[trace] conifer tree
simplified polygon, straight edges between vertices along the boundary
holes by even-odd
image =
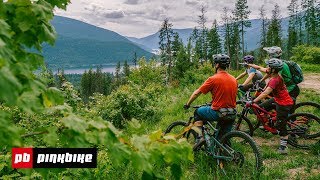
[[[237,22],[233,22],[231,25],[230,39],[231,39],[230,44],[230,49],[231,67],[235,69],[239,69],[239,60],[241,55],[240,54],[241,49],[240,44],[240,36],[239,23]]]
[[[208,35],[207,40],[208,38],[208,56],[211,61],[212,59],[212,55],[216,54],[221,53],[221,42],[220,37],[218,33],[218,29],[217,22],[218,21],[214,20],[212,27],[209,32]]]
[[[134,53],[133,60],[132,61],[135,67],[136,67],[137,63],[138,60],[136,50]]]
[[[207,38],[208,30],[206,26],[207,18],[205,16],[206,11],[206,7],[202,5],[200,11],[201,11],[201,15],[198,16],[199,20],[198,18],[199,33],[198,44],[199,44],[201,49],[201,53],[199,54],[201,59],[207,60],[208,58],[208,45]]]
[[[317,10],[320,8],[316,7],[316,0],[302,0],[302,5],[304,11],[305,9],[304,19],[305,23],[306,35],[307,44],[314,45],[318,45],[320,44],[319,40],[320,40],[319,26],[319,19],[317,19],[317,17],[319,13]]]
[[[119,87],[121,84],[121,64],[119,60],[116,66],[115,72],[113,85],[113,89]]]
[[[229,55],[230,55],[231,37],[231,18],[229,14],[229,9],[225,7],[223,8],[222,21],[224,25],[223,24],[224,38],[224,52]]]
[[[237,0],[235,7],[235,9],[233,12],[235,21],[236,21],[239,26],[239,31],[241,34],[241,43],[242,55],[246,54],[245,53],[245,43],[244,39],[245,29],[247,27],[251,27],[251,23],[252,22],[248,21],[249,14],[252,12],[249,10],[248,9],[247,0]]]
[[[178,33],[176,31],[174,34],[174,39],[172,43],[172,54],[173,58],[176,58],[179,51],[182,45],[183,48],[183,44],[181,38],[180,38]]]
[[[160,30],[159,31],[159,39],[160,39],[159,43],[160,55],[162,60],[162,64],[165,65],[168,63],[168,76],[167,78],[170,82],[171,80],[172,62],[172,49],[171,51],[172,45],[172,41],[173,35],[172,24],[170,23],[168,18],[166,18],[161,26]]]
[[[259,59],[261,63],[262,57],[263,59],[266,55],[266,52],[262,48],[267,46],[266,42],[267,34],[267,30],[268,18],[267,20],[265,9],[263,4],[259,9],[260,12],[261,28],[260,44],[259,51],[259,56],[258,61]]]
[[[287,57],[288,59],[291,55],[292,48],[298,44],[298,21],[297,17],[298,11],[298,6],[297,1],[299,0],[291,0],[291,1],[288,7],[287,7],[289,11],[289,17],[288,34],[287,51]]]
[[[130,74],[130,67],[127,62],[127,60],[125,60],[123,67],[123,73],[125,77],[128,77]]]
[[[274,10],[272,10],[272,18],[270,23],[268,27],[267,36],[267,46],[277,46],[281,47],[282,45],[282,41],[281,37],[282,37],[281,29],[281,25],[280,12],[278,4],[276,4],[274,8]]]

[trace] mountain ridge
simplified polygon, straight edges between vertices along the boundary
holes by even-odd
[[[246,49],[249,51],[253,50],[257,48],[259,43],[261,33],[260,30],[262,20],[260,19],[252,19],[248,21],[250,21],[252,26],[250,28],[246,28],[245,39],[246,45]],[[159,32],[155,32],[155,33],[149,35],[141,38],[129,37],[127,37],[130,41],[146,46],[154,50],[158,49],[159,36]],[[186,45],[187,42],[194,28],[176,28],[178,29],[173,29],[173,31],[179,33],[179,35],[185,45]],[[283,17],[285,18],[281,18],[282,36],[285,37],[287,36],[287,29],[283,27],[288,27],[289,19],[289,17]],[[223,25],[219,25],[221,26],[218,26],[218,32],[221,38],[223,33],[222,31]]]
[[[66,68],[89,67],[93,65],[102,65],[115,64],[119,61],[122,62],[126,60],[130,63],[134,56],[135,51],[138,57],[144,56],[148,59],[152,57],[153,54],[143,49],[125,37],[113,31],[102,28],[74,19],[61,16],[55,16],[51,23],[56,30],[57,34],[56,44],[52,47],[45,43],[43,50],[43,55],[47,64],[51,68]]]

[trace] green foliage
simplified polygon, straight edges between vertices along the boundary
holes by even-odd
[[[106,73],[102,73],[102,67],[100,66],[98,66],[96,70],[97,71],[92,71],[92,69],[91,68],[88,72],[86,71],[85,71],[81,78],[81,96],[85,102],[88,102],[90,96],[91,96],[95,93],[100,93],[106,95],[110,94],[111,91],[113,87],[112,86],[112,79],[111,75]],[[116,85],[114,86],[118,86],[117,82],[115,82]],[[115,77],[121,77],[119,76],[121,75],[117,76]]]
[[[132,70],[128,80],[134,83],[135,84],[142,85],[140,86],[144,87],[151,84],[160,84],[160,85],[164,84],[165,80],[164,74],[165,70],[164,67],[158,66],[156,61],[152,60],[148,62],[147,62],[145,58],[141,58],[138,63],[139,67],[140,68],[132,69]]]
[[[282,36],[281,34],[282,30],[281,32],[280,11],[279,6],[277,3],[274,8],[274,10],[272,10],[272,18],[270,23],[268,27],[266,43],[267,46],[277,46],[281,47],[282,46],[282,42],[281,38]]]
[[[93,103],[98,109],[98,114],[104,119],[113,123],[117,127],[123,128],[127,121],[129,121],[133,118],[141,120],[152,120],[154,121],[158,119],[157,115],[159,110],[157,106],[157,99],[163,89],[160,85],[152,84],[145,86],[140,86],[133,84],[127,84],[129,85],[124,85],[118,88],[117,91],[112,92],[109,96],[105,97],[96,96],[92,98],[95,100]]]
[[[301,46],[294,47],[293,50],[293,55],[290,59],[296,62],[302,62],[312,64],[319,64],[320,62],[320,47],[311,46],[303,45],[299,45]]]
[[[208,33],[208,38],[207,36],[208,42],[208,57],[211,61],[212,58],[212,55],[217,54],[222,52],[221,47],[221,42],[220,37],[218,33],[218,28],[216,20],[215,20],[212,26],[212,27]]]
[[[239,33],[241,33],[241,42],[242,56],[244,56],[245,52],[245,43],[244,38],[245,28],[250,27],[251,27],[251,25],[250,21],[248,21],[249,16],[251,12],[252,11],[248,10],[247,0],[237,0],[236,5],[235,3],[235,8],[234,13],[233,11],[235,21],[238,22],[239,28]]]

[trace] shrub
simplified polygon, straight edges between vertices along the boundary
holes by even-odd
[[[293,50],[293,55],[290,59],[296,62],[301,62],[315,64],[319,64],[320,62],[320,47],[309,46],[303,45],[299,45],[301,46],[294,47]]]
[[[96,106],[98,114],[104,119],[110,121],[117,127],[122,128],[126,122],[131,120],[133,118],[141,120],[152,120],[158,119],[157,101],[158,97],[163,89],[160,85],[153,84],[146,86],[140,86],[132,83],[130,84],[121,86],[119,89],[113,92],[108,96],[104,97],[99,96],[95,96],[94,99],[95,100],[94,105]]]
[[[165,68],[157,65],[156,61],[151,60],[153,61],[147,62],[143,57],[139,62],[139,68],[132,69],[132,71],[130,75],[129,76],[128,80],[136,84],[144,86],[148,86],[147,85],[152,83],[157,84],[164,84],[165,80]]]

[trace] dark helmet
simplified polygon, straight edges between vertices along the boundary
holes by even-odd
[[[214,65],[215,64],[220,64],[221,66],[225,66],[225,67],[229,65],[230,63],[230,57],[228,55],[222,54],[216,54],[212,56],[213,58]]]
[[[250,64],[254,62],[254,57],[251,55],[247,55],[243,57],[243,61],[247,63],[251,63]]]
[[[270,68],[275,69],[280,71],[283,67],[283,63],[280,59],[274,58],[272,58],[270,59],[265,62]]]

